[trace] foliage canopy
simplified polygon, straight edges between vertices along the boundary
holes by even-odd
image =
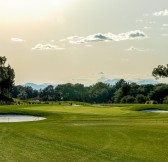
[[[158,67],[153,69],[152,74],[156,79],[163,78],[164,78],[168,77],[168,65],[164,66],[165,65],[159,65]]]
[[[13,69],[12,69],[10,65],[6,66],[5,64],[7,59],[5,58],[7,57],[1,57],[0,55],[0,92],[1,96],[9,96],[9,92],[12,87],[13,87],[14,83],[15,74]]]

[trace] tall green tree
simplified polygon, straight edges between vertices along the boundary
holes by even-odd
[[[99,103],[107,103],[110,99],[111,95],[110,97],[110,86],[107,84],[100,82],[97,83],[89,88],[89,98],[90,102]]]
[[[12,87],[13,87],[14,83],[15,74],[13,69],[12,69],[10,65],[6,66],[5,64],[7,59],[5,58],[7,57],[1,57],[0,55],[0,94],[5,96],[9,96],[9,92]]]
[[[158,67],[153,69],[152,74],[156,79],[163,78],[164,78],[168,77],[168,65],[164,66],[163,65],[159,65]]]
[[[51,85],[48,86],[40,92],[40,96],[42,100],[47,101],[55,101],[54,87]]]
[[[129,83],[125,82],[123,82],[123,83],[119,89],[117,90],[116,91],[113,98],[114,98],[114,102],[116,103],[120,103],[121,99],[125,96],[129,95],[130,90],[131,88]]]
[[[168,85],[164,84],[158,84],[160,85],[156,85],[154,89],[149,95],[150,99],[153,100],[157,101],[159,103],[163,103],[164,98],[167,96],[168,96]]]

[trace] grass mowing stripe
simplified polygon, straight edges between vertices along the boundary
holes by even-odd
[[[0,114],[9,113],[28,114],[47,117],[47,119],[43,121],[19,123],[0,123],[0,161],[25,162],[34,161],[39,162],[43,162],[82,161],[89,161],[103,162],[101,161],[130,162],[167,162],[168,160],[167,156],[168,150],[168,114],[146,113],[139,111],[141,110],[153,108],[159,109],[168,110],[168,105],[108,105],[96,107],[96,105],[92,106],[82,106],[78,107],[53,105],[32,105],[28,106],[22,105],[20,106],[0,106]]]

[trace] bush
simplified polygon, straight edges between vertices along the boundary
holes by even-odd
[[[0,100],[6,102],[13,102],[13,99],[1,94],[0,95]]]
[[[135,102],[138,103],[146,103],[147,99],[147,97],[141,94],[138,94],[136,97]]]
[[[168,96],[166,96],[163,101],[163,104],[168,104]]]
[[[131,96],[125,96],[121,99],[121,103],[134,103],[135,101],[135,97]]]
[[[158,104],[157,101],[151,100],[150,101],[146,101],[145,105],[146,104]]]

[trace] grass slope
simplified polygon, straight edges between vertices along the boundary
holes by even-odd
[[[33,162],[31,161],[39,162],[77,162],[75,161],[84,162],[101,162],[105,161],[124,162],[168,162],[167,152],[168,154],[168,114],[150,113],[141,112],[140,110],[147,109],[156,108],[168,110],[168,105],[108,105],[104,106],[100,105],[80,106],[52,105],[36,105],[26,106],[23,105],[19,106],[0,106],[0,114],[8,113],[29,114],[47,117],[47,119],[42,121],[18,123],[0,123],[0,162]]]

